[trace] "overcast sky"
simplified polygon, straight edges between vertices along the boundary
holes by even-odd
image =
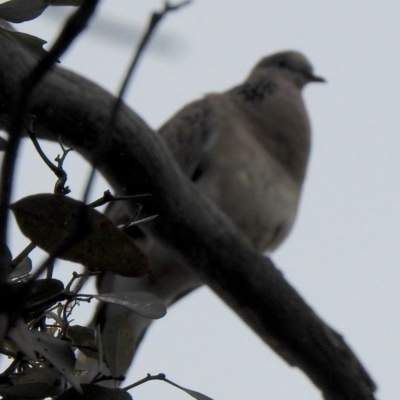
[[[126,100],[152,127],[156,128],[183,105],[210,92],[224,90],[241,82],[259,58],[279,50],[291,49],[303,52],[312,62],[318,75],[324,76],[329,83],[322,85],[309,85],[304,93],[313,128],[312,155],[300,211],[295,227],[287,241],[271,256],[273,260],[319,315],[344,336],[379,386],[378,399],[395,399],[399,392],[400,354],[399,268],[400,254],[399,228],[400,224],[400,150],[399,73],[400,3],[396,1],[323,1],[198,0],[163,21],[155,39],[142,60]],[[243,399],[316,400],[322,397],[303,374],[280,359],[255,335],[207,288],[202,288],[172,308],[166,317],[155,324],[145,341],[127,382],[131,383],[149,373],[163,373],[181,385],[204,393],[216,400]],[[130,59],[139,35],[146,25],[150,11],[161,8],[162,1],[103,0],[99,12],[87,31],[61,60],[63,65],[86,76],[115,93]],[[16,197],[42,191],[51,192],[54,180],[37,155],[24,146],[25,150]],[[136,400],[154,399],[175,400],[188,399],[187,395],[161,382],[151,382],[130,392]],[[60,12],[48,10],[38,21],[19,26],[20,30],[37,35],[51,43],[58,29]],[[82,167],[77,156],[68,159],[66,165],[74,198],[81,196]],[[13,235],[14,252],[27,243]],[[109,186],[99,179],[96,188],[98,195]],[[53,159],[59,148],[46,146]],[[69,266],[61,269],[69,275],[75,268]]]

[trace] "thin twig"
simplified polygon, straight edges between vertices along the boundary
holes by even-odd
[[[185,388],[173,382],[166,378],[166,374],[161,373],[153,376],[149,374],[148,373],[147,377],[140,380],[135,383],[123,388],[123,390],[127,391],[142,384],[152,380],[161,380],[185,392],[192,395],[194,397],[192,393],[195,391],[193,391]],[[202,395],[203,397],[211,400],[210,398],[204,395]]]
[[[114,127],[113,126],[115,117],[121,102],[135,70],[142,54],[149,42],[156,28],[159,23],[168,12],[174,11],[190,3],[190,0],[188,0],[174,6],[170,5],[166,1],[164,8],[161,12],[154,12],[151,17],[148,27],[144,35],[141,40],[134,56],[124,80],[120,88],[119,93],[114,106],[110,121],[110,128]]]
[[[157,375],[151,375],[149,374],[144,378],[130,385],[123,388],[121,389],[127,391],[142,384],[152,380],[166,380],[166,378],[165,374],[161,373]]]
[[[66,289],[64,290],[71,291],[72,284],[76,281],[75,280],[79,278],[80,276],[80,274],[79,274],[74,271],[72,274],[72,278],[71,279],[65,288]]]
[[[70,281],[65,288],[65,290],[72,291],[71,288],[75,280],[86,276],[95,276],[100,275],[103,273],[99,271],[85,271],[84,273],[80,274],[73,272],[73,276]]]
[[[36,150],[44,162],[57,177],[58,178],[55,185],[54,190],[55,194],[65,195],[71,192],[68,186],[64,186],[68,178],[66,171],[63,168],[63,164],[65,160],[68,153],[74,149],[72,148],[66,149],[62,144],[60,138],[59,143],[63,153],[61,157],[58,155],[55,160],[57,163],[57,165],[53,164],[43,151],[37,139],[36,134],[33,129],[33,119],[32,124],[27,131],[30,138]]]
[[[35,249],[36,247],[36,245],[32,242],[31,242],[26,246],[27,247],[23,250],[12,260],[11,264],[15,269],[23,260],[23,259],[29,255],[31,251]]]
[[[75,287],[72,292],[74,294],[72,295],[77,295],[82,288],[86,282],[89,276],[91,276],[91,274],[89,271],[85,271],[83,274],[79,274],[78,277],[79,279]]]
[[[117,114],[120,107],[127,88],[135,70],[139,60],[144,50],[148,44],[152,35],[154,32],[157,25],[168,12],[176,10],[188,4],[191,0],[187,0],[177,5],[172,6],[166,3],[164,9],[160,12],[153,13],[148,27],[136,51],[132,61],[117,95],[111,114],[108,125],[108,131],[112,132]],[[90,191],[90,186],[89,182],[86,186],[85,199],[86,199]],[[96,164],[93,164],[90,183],[92,179],[95,172]],[[97,207],[97,205],[91,205],[92,207]],[[86,204],[85,200],[82,201]]]
[[[75,150],[73,147],[67,148],[63,145],[61,135],[59,138],[59,144],[62,150],[63,154],[63,155],[60,160],[60,156],[58,155],[56,159],[54,160],[58,162],[59,169],[63,167],[63,162],[64,162],[67,155],[70,151],[74,151]]]
[[[136,51],[127,73],[126,74],[115,101],[108,124],[108,131],[112,132],[117,114],[120,107],[127,88],[135,70],[139,60],[144,50],[148,44],[153,33],[154,33],[155,29],[159,23],[168,12],[176,10],[190,3],[190,0],[186,0],[179,4],[174,6],[170,5],[166,1],[164,8],[161,12],[156,12],[152,14],[149,25]],[[86,205],[86,200],[90,192],[91,186],[96,168],[95,162],[92,166],[91,175],[87,184],[83,201]],[[97,200],[89,205],[93,207],[98,207]],[[128,224],[132,224],[130,220]]]
[[[99,207],[108,203],[115,200],[115,199],[114,195],[108,190],[104,191],[104,192],[102,197],[88,204],[88,206],[94,208]]]
[[[158,217],[158,214],[157,214],[137,220],[135,220],[136,216],[135,214],[125,225],[119,226],[117,227],[123,231],[125,231],[135,225],[141,224],[147,222],[148,222]]]
[[[123,201],[137,199],[147,198],[151,197],[151,194],[129,195],[131,196],[118,196],[116,197],[108,190],[104,192],[102,197],[88,204],[89,207],[95,208],[106,204],[113,201]]]
[[[115,120],[127,88],[133,76],[133,74],[143,53],[156,29],[161,20],[165,17],[167,13],[174,11],[190,3],[190,0],[186,0],[176,5],[171,5],[166,1],[164,8],[161,12],[154,12],[151,17],[148,27],[141,40],[120,88],[111,113],[108,126],[108,131],[112,132],[115,124]],[[131,218],[121,229],[124,229],[138,223],[139,221],[134,222]],[[143,222],[150,220],[157,216],[152,216],[142,220],[140,222]],[[90,204],[93,207],[97,207],[98,203],[96,201]],[[95,165],[93,165],[92,175],[94,173]],[[138,196],[147,196],[146,194]],[[89,190],[87,187],[86,194]],[[132,198],[129,195],[128,198]],[[100,202],[99,205],[103,205]]]
[[[52,262],[48,264],[46,274],[46,279],[52,279],[53,275],[54,268],[55,262],[57,260],[53,260]]]
[[[32,142],[35,148],[39,155],[45,163],[51,170],[53,173],[57,175],[58,171],[57,167],[51,162],[42,149],[37,139],[36,134],[33,129],[33,124],[34,120],[32,117],[30,127],[27,129],[28,135]]]
[[[118,92],[111,114],[108,125],[108,131],[112,132],[115,124],[115,120],[123,99],[125,95],[126,90],[132,78],[140,58],[142,54],[149,42],[153,33],[158,24],[168,12],[176,10],[188,4],[189,4],[190,0],[188,0],[174,6],[169,5],[167,1],[164,8],[161,12],[157,12],[153,13],[150,19],[149,25],[144,35],[141,40],[128,70],[126,74],[122,84]],[[92,167],[95,168],[95,165]]]
[[[69,152],[74,151],[73,147],[69,148],[65,148],[62,143],[61,138],[59,138],[59,144],[62,150],[62,156],[58,155],[55,159],[57,163],[57,171],[56,175],[58,179],[55,184],[54,193],[57,194],[65,195],[71,192],[68,186],[65,186],[66,182],[68,178],[67,174],[63,167],[64,162]]]
[[[53,305],[55,301],[63,301],[71,298],[71,296],[69,292],[65,290],[60,291],[60,292],[46,298],[42,300],[40,300],[34,303],[24,306],[24,311],[28,312],[33,310],[44,305],[53,303]],[[48,313],[49,310],[44,311]]]

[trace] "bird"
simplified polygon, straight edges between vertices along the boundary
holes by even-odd
[[[215,203],[233,222],[259,253],[271,252],[277,248],[289,234],[295,220],[306,174],[311,142],[310,123],[301,90],[310,82],[325,82],[324,78],[314,75],[312,66],[304,55],[296,51],[283,51],[264,57],[254,67],[244,82],[222,93],[212,93],[185,106],[157,131],[182,170],[194,183],[197,189]],[[119,292],[135,290],[152,292],[169,306],[203,283],[169,248],[150,237],[136,237],[138,244],[149,258],[153,268],[149,276],[142,278],[127,278],[107,273],[101,280],[99,287],[100,292]],[[137,343],[142,339],[151,321],[130,312],[122,307],[108,304],[97,315],[97,321],[106,320],[116,313],[123,313],[129,316]],[[117,222],[125,212],[119,202],[112,205],[108,216]]]

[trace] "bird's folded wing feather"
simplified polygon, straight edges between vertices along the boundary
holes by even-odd
[[[209,141],[214,131],[213,126],[215,118],[214,113],[207,98],[193,102],[186,106],[160,128],[158,132],[172,153],[175,159],[187,176],[193,178],[206,150]]]

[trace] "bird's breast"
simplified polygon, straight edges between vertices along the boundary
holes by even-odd
[[[219,127],[220,133],[214,137],[207,150],[206,158],[207,168],[197,182],[198,187],[212,199],[228,215],[260,251],[272,250],[279,245],[286,236],[292,226],[296,213],[300,192],[300,188],[281,165],[265,149],[253,136],[243,131],[243,127],[238,124],[233,127]],[[229,133],[223,130],[229,128]]]

